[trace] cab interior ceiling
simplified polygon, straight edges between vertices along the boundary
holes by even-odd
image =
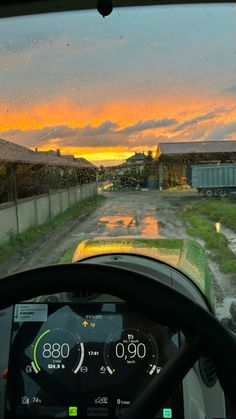
[[[68,11],[77,10],[81,10],[96,9],[97,7],[98,0],[40,0],[41,1],[27,0],[24,1],[20,0],[0,0],[0,18],[15,16],[27,15],[36,14]],[[160,5],[185,4],[228,3],[236,3],[236,1],[223,1],[217,0],[209,1],[211,0],[206,1],[202,0],[198,1],[179,1],[171,0],[167,1],[149,0],[112,0],[113,7],[134,7],[143,6]],[[105,2],[108,0],[100,0],[99,1]]]

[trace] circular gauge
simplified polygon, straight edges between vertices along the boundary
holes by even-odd
[[[158,359],[158,349],[155,341],[151,334],[147,334],[139,329],[122,329],[120,332],[110,336],[105,346],[105,361],[107,370],[110,374],[127,372],[127,369],[137,368],[140,372],[145,372],[151,375],[156,371]]]
[[[76,374],[80,369],[83,362],[84,354],[84,345],[73,335],[65,329],[56,328],[52,329],[47,329],[39,335],[33,345],[33,356],[32,367],[35,373],[38,373],[43,370],[53,374],[57,371],[59,373],[67,373],[68,371],[72,371]]]

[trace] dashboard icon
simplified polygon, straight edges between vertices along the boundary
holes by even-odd
[[[69,412],[68,412],[70,417],[74,417],[78,415],[78,411],[77,407],[71,406],[69,408]]]
[[[102,397],[97,397],[94,402],[96,404],[101,404],[99,405],[103,404],[107,404],[108,402],[108,397],[104,397],[104,396]]]
[[[28,405],[30,402],[29,398],[27,396],[23,396],[21,400],[22,405]]]

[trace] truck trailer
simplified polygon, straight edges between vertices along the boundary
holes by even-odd
[[[231,163],[229,164],[207,164],[191,165],[191,176],[190,183],[192,187],[197,189],[199,193],[203,194],[207,197],[217,196],[224,197],[232,193],[236,193],[236,164]]]

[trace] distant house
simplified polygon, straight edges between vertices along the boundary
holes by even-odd
[[[34,154],[37,153],[37,159],[42,161],[43,164],[47,163],[47,164],[51,163],[53,165],[64,166],[80,168],[91,168],[96,169],[96,166],[84,158],[76,157],[73,155],[65,154],[61,154],[60,149],[55,150],[57,151],[52,150],[44,151],[39,151],[36,148]],[[32,150],[27,149],[27,150],[32,151]],[[0,146],[1,148],[1,144],[0,142]]]
[[[135,152],[135,154],[127,159],[126,162],[127,165],[133,165],[142,166],[147,158],[149,158],[145,154],[144,152],[140,153]]]
[[[135,154],[130,157],[122,164],[115,166],[106,167],[105,169],[106,175],[111,177],[118,176],[118,177],[129,174],[133,175],[137,175],[140,176],[145,167],[145,162],[149,159],[148,155],[143,152],[141,153],[135,152]]]
[[[120,174],[123,174],[127,172],[135,172],[138,174],[139,174],[143,171],[145,162],[147,159],[148,158],[146,154],[142,153],[135,153],[135,154],[127,159],[120,167],[120,172],[123,172]]]

